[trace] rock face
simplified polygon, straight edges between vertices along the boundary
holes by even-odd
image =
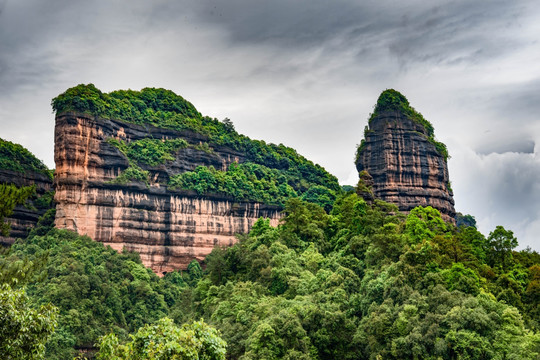
[[[12,216],[6,218],[6,221],[10,223],[11,229],[9,236],[5,237],[0,235],[0,243],[5,245],[12,244],[18,238],[25,238],[28,234],[31,228],[35,226],[40,216],[44,214],[47,209],[41,209],[37,208],[33,205],[27,207],[20,205],[14,209]],[[23,173],[4,169],[0,169],[0,183],[4,183],[13,184],[18,187],[36,185],[36,195],[41,196],[48,192],[52,191],[52,180],[47,176],[41,173],[35,172],[27,172]]]
[[[225,196],[210,195],[202,197],[191,191],[171,191],[165,184],[172,175],[192,170],[201,165],[224,170],[233,162],[241,162],[245,160],[242,154],[225,147],[214,147],[211,153],[198,146],[206,140],[203,135],[187,131],[178,131],[150,126],[145,126],[76,113],[63,113],[56,116],[55,139],[55,156],[56,168],[55,177],[56,227],[71,229],[111,246],[119,251],[125,248],[139,253],[144,264],[160,274],[177,269],[185,269],[192,259],[202,260],[216,245],[231,246],[236,240],[235,234],[247,232],[259,217],[269,218],[275,227],[280,219],[280,209],[275,206],[249,202],[237,202]],[[165,164],[145,169],[150,172],[150,183],[132,182],[123,185],[112,182],[122,171],[129,167],[129,162],[118,149],[106,141],[111,138],[127,142],[150,138],[157,139],[185,139],[191,145],[178,151],[175,159]]]
[[[414,120],[397,106],[392,109],[385,108],[381,107],[370,120],[369,125],[365,132],[365,138],[358,149],[356,165],[359,172],[367,172],[373,178],[372,189],[374,197],[388,202],[396,204],[401,211],[408,211],[417,206],[431,206],[439,210],[444,220],[455,224],[455,212],[446,159],[443,153],[436,146],[431,134],[422,124]]]

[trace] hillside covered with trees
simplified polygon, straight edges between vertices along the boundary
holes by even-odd
[[[226,173],[203,167],[175,178],[172,186],[195,188],[199,193],[235,185],[244,176],[253,188],[228,189],[222,191],[242,191],[237,197],[252,197],[257,201],[269,201],[278,194],[256,186],[257,181],[284,189],[282,222],[275,228],[262,218],[230,248],[216,247],[201,265],[193,260],[185,271],[172,271],[161,277],[142,265],[139,254],[125,251],[121,253],[74,232],[53,228],[54,209],[47,211],[26,239],[20,239],[0,252],[0,359],[62,359],[85,358],[108,359],[318,359],[433,359],[538,359],[540,355],[540,254],[529,249],[517,251],[518,241],[510,230],[498,226],[486,236],[476,229],[474,216],[458,214],[457,227],[443,221],[439,212],[431,207],[417,207],[407,214],[399,212],[396,206],[379,200],[365,201],[366,187],[363,183],[341,190],[325,172],[311,174],[312,183],[288,178],[293,167],[268,166],[255,160],[231,166]],[[167,155],[187,145],[183,142],[167,143],[150,142],[116,145],[138,163],[156,164],[169,159]],[[100,116],[110,116],[106,101],[116,102],[114,94],[103,94],[92,90],[79,105],[80,94],[65,103],[57,101],[57,108],[66,111],[91,111]],[[8,210],[32,197],[33,189],[2,185],[2,208]],[[180,103],[177,110],[187,119],[204,120],[187,103]],[[134,116],[133,121],[154,121],[170,115],[164,109],[156,119]],[[252,142],[276,151],[295,152],[284,147]],[[307,175],[317,167],[299,158]],[[160,111],[139,104],[145,115]],[[219,127],[228,126],[226,122],[207,120]],[[142,97],[144,92],[133,94],[133,98]],[[153,152],[141,151],[150,147],[157,149]]]
[[[27,278],[26,294],[33,307],[53,305],[58,313],[56,331],[48,337],[46,358],[69,359],[79,351],[91,351],[104,334],[115,333],[102,340],[102,354],[128,341],[127,334],[139,331],[136,339],[152,333],[175,334],[158,328],[141,328],[146,324],[158,324],[158,320],[168,317],[179,326],[201,320],[218,330],[214,335],[226,342],[227,359],[536,359],[540,351],[540,254],[529,250],[515,251],[517,242],[511,231],[498,227],[485,237],[472,226],[456,228],[443,222],[435,209],[419,207],[407,215],[400,214],[392,205],[378,201],[370,205],[352,191],[339,197],[329,214],[317,205],[293,199],[286,203],[285,216],[280,226],[273,228],[263,218],[231,249],[216,248],[201,267],[194,261],[187,271],[170,273],[161,278],[142,266],[136,254],[118,252],[71,232],[53,229],[15,244],[0,260],[3,282],[17,288],[23,282],[9,281],[10,275],[25,273],[25,269],[36,269]],[[163,320],[160,326],[166,329],[173,325]]]

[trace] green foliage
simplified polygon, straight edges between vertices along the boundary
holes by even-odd
[[[374,118],[383,111],[396,111],[402,113],[414,121],[422,125],[425,129],[428,137],[432,138],[434,135],[434,129],[432,124],[428,121],[410,105],[406,97],[394,89],[387,89],[381,93],[378,99],[373,113],[370,118],[370,120]]]
[[[446,161],[450,158],[447,147],[445,144],[436,140],[432,137],[427,137],[428,141],[435,146],[436,151],[441,155],[442,155],[445,161]],[[448,190],[452,191],[450,186]]]
[[[53,99],[51,103],[53,110],[59,113],[74,111],[75,112],[86,113],[104,118],[119,119],[140,124],[147,123],[163,127],[180,126],[185,125],[190,119],[201,117],[193,105],[171,91],[163,89],[145,88],[141,91],[123,90],[115,91],[108,94],[102,92],[92,84],[85,85],[81,84],[67,90]]]
[[[47,260],[47,254],[37,257],[32,261],[27,257],[13,261],[7,260],[12,249],[3,249],[0,253],[0,353],[1,359],[42,359],[45,352],[45,344],[52,334],[57,323],[57,310],[52,304],[44,304],[38,308],[32,304],[23,287],[37,275],[42,269]]]
[[[7,269],[17,266],[22,269],[28,268],[24,263],[40,261],[45,255],[48,259],[45,267],[33,277],[27,288],[28,295],[34,304],[54,304],[59,310],[57,331],[51,337],[47,345],[47,358],[67,359],[73,357],[75,348],[83,348],[92,347],[99,337],[113,331],[123,339],[130,333],[147,323],[156,321],[168,314],[169,308],[179,300],[182,288],[186,286],[182,280],[175,282],[173,274],[161,279],[141,264],[138,255],[130,253],[119,253],[112,249],[83,236],[79,236],[72,232],[54,229],[42,236],[34,235],[22,242],[17,242],[12,246],[9,254],[1,259]]]
[[[0,139],[0,169],[15,171],[20,173],[35,172],[43,174],[50,178],[52,181],[52,175],[46,166],[29,151],[22,146],[2,139]]]
[[[308,202],[316,204],[322,207],[326,212],[330,212],[332,208],[334,202],[336,198],[336,194],[331,190],[325,187],[316,185],[310,187],[307,191],[302,194],[301,199]]]
[[[13,212],[16,206],[24,204],[35,192],[35,186],[21,187],[19,188],[12,184],[0,184],[0,234],[4,236],[9,236],[10,228],[10,223],[5,222],[5,218],[13,214]]]
[[[149,180],[149,172],[146,170],[144,170],[137,165],[132,164],[127,168],[118,176],[112,181],[112,183],[121,184],[126,184],[132,181],[145,182],[148,186]]]
[[[475,217],[469,214],[465,214],[465,215],[459,212],[456,215],[456,224],[458,228],[462,227],[462,226],[466,228],[468,227],[472,227],[476,228],[477,226]]]
[[[54,190],[51,190],[46,192],[39,196],[36,195],[35,199],[32,199],[33,206],[34,206],[38,209],[47,209],[47,210],[53,207],[54,196],[55,194]]]
[[[166,360],[170,359],[187,360],[197,359],[206,360],[225,360],[226,344],[219,336],[219,332],[206,324],[202,320],[190,324],[186,324],[181,327],[176,326],[171,319],[165,317],[159,320],[156,324],[146,325],[130,336],[132,340],[124,344],[120,344],[118,338],[112,333],[101,338],[97,359],[110,360]]]
[[[50,336],[53,332],[56,325],[57,311],[55,307],[49,304],[41,306],[37,309],[31,306],[28,298],[24,290],[17,290],[4,283],[0,285],[0,358],[10,360],[42,359],[45,352],[45,344]]]
[[[505,271],[508,267],[508,264],[512,257],[512,251],[518,244],[517,239],[513,236],[513,232],[505,229],[501,226],[497,226],[495,230],[489,234],[488,240],[489,252],[489,263],[491,267],[497,266],[501,266]]]
[[[33,305],[54,304],[59,312],[57,330],[47,342],[47,358],[71,359],[76,349],[92,347],[100,337],[98,359],[157,358],[225,358],[225,340],[228,359],[431,359],[536,359],[540,352],[540,338],[537,321],[540,296],[540,256],[532,251],[512,252],[513,233],[497,228],[487,239],[473,227],[456,228],[442,221],[438,212],[431,208],[416,208],[405,217],[393,206],[377,200],[370,205],[355,193],[342,193],[336,199],[329,214],[318,205],[293,198],[285,202],[283,220],[277,228],[271,227],[268,219],[259,219],[248,234],[230,248],[215,248],[202,266],[194,260],[183,273],[173,272],[160,279],[142,266],[136,254],[118,252],[70,232],[55,230],[39,237],[37,228],[26,242],[15,243],[8,254],[0,256],[0,274],[7,278],[21,273],[20,281],[10,282],[15,285],[30,281],[27,291]],[[500,251],[509,252],[505,266],[490,266],[492,259],[499,259]],[[176,326],[167,316],[191,325]],[[202,319],[213,328],[201,322],[192,324],[193,319]]]
[[[108,94],[103,93],[92,84],[86,85],[81,84],[64,92],[52,101],[53,109],[58,113],[73,111],[144,125],[149,125],[179,131],[183,134],[194,132],[200,134],[205,141],[193,146],[196,150],[212,153],[216,147],[229,148],[244,154],[247,163],[259,165],[267,174],[254,177],[250,175],[249,180],[260,181],[262,176],[275,176],[268,174],[269,170],[277,171],[286,178],[287,185],[279,179],[268,180],[279,185],[277,191],[282,194],[290,191],[287,184],[292,187],[296,193],[303,193],[313,186],[321,186],[328,189],[328,196],[332,197],[331,192],[337,193],[341,190],[337,179],[320,166],[313,163],[297,153],[294,149],[251,139],[236,132],[232,123],[228,118],[222,121],[203,116],[186,100],[170,91],[162,89],[146,88],[140,91],[124,90],[115,91]],[[109,144],[116,146],[128,159],[131,165],[115,182],[125,183],[131,180],[148,181],[148,174],[144,172],[145,166],[154,166],[173,160],[178,150],[188,145],[181,139],[166,140],[146,139],[126,143],[115,139],[108,139]],[[240,191],[250,193],[252,186],[255,190],[268,185],[255,183],[250,185],[245,184],[249,189]],[[184,181],[171,180],[177,186]],[[205,191],[203,186],[196,191]],[[323,195],[320,201],[327,202]],[[275,190],[270,183],[271,192]],[[283,202],[279,200],[271,203]]]
[[[447,229],[447,225],[442,219],[438,210],[437,210],[429,206],[424,208],[420,207],[414,208],[407,217],[406,225],[406,229],[405,231],[409,238],[413,243],[419,243],[425,240],[431,240],[436,236],[434,235],[443,234]]]
[[[222,333],[229,346],[228,357],[232,359],[458,359],[484,359],[495,358],[536,359],[540,352],[540,337],[532,317],[537,313],[523,302],[519,310],[502,297],[512,280],[517,284],[516,296],[538,304],[540,273],[540,265],[528,271],[493,269],[486,263],[487,240],[473,227],[458,229],[442,221],[439,213],[431,208],[416,208],[405,218],[395,208],[379,201],[370,206],[355,193],[338,196],[329,215],[316,205],[292,199],[285,204],[285,217],[278,228],[270,227],[268,221],[261,219],[254,225],[251,233],[230,249],[215,249],[207,259],[206,273],[198,283],[192,299],[194,316],[202,316],[212,322]]]
[[[480,288],[480,282],[479,277],[475,271],[469,268],[467,268],[461,263],[454,263],[451,268],[443,271],[442,275],[446,282],[446,286],[449,291],[458,290],[462,292],[474,295],[478,295]]]
[[[371,176],[366,170],[362,170],[359,174],[359,180],[356,187],[356,192],[360,195],[367,199],[367,198],[372,199],[374,198],[372,186],[373,182],[373,180]]]
[[[284,172],[254,163],[247,162],[240,164],[234,163],[230,165],[227,171],[219,171],[211,167],[198,166],[194,171],[182,173],[171,178],[169,185],[170,189],[187,190],[194,190],[200,195],[211,193],[229,196],[238,201],[254,201],[269,204],[282,205],[290,198],[297,197],[299,192],[302,199],[322,206],[326,211],[330,211],[336,196],[336,192],[324,186],[318,185],[302,185],[305,181],[292,172]]]
[[[126,144],[124,141],[111,138],[106,141],[117,148],[123,153],[132,161],[153,166],[166,163],[168,161],[172,161],[175,159],[175,155],[179,150],[188,146],[188,142],[183,139],[153,139],[149,138],[133,141]]]
[[[282,175],[278,170],[268,168],[264,166],[252,163],[246,163],[240,164],[234,163],[229,166],[228,171],[219,171],[211,167],[198,166],[194,171],[182,173],[171,178],[169,185],[171,189],[181,189],[194,190],[200,195],[211,193],[227,195],[238,201],[255,201],[270,204],[283,204],[286,199],[297,196],[296,192],[289,184],[286,176]]]

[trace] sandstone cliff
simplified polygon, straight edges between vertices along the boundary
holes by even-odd
[[[411,107],[404,96],[393,90],[387,90],[381,94],[374,112],[365,130],[364,139],[359,147],[357,154],[356,165],[359,172],[367,172],[372,178],[372,192],[375,197],[397,205],[401,211],[408,211],[417,206],[431,206],[439,210],[443,218],[448,222],[455,223],[455,212],[447,165],[447,151],[445,145],[434,140],[433,126]]]
[[[129,142],[147,138],[150,134],[155,138],[167,139],[184,137],[196,144],[199,139],[198,135],[153,127],[144,127],[115,120],[108,120],[73,113],[57,115],[55,133],[56,191],[55,200],[57,204],[56,227],[74,230],[106,244],[120,251],[124,248],[139,253],[144,264],[159,274],[177,269],[185,269],[192,259],[202,260],[216,245],[229,246],[236,242],[235,234],[247,232],[259,217],[270,218],[273,225],[277,225],[279,218],[279,207],[247,202],[238,202],[223,196],[209,195],[202,197],[193,192],[187,191],[174,192],[169,190],[162,180],[168,179],[168,174],[194,169],[199,165],[226,168],[231,162],[243,160],[241,155],[229,149],[215,149],[211,154],[193,147],[181,149],[175,160],[168,164],[149,169],[152,183],[131,182],[127,184],[119,184],[112,182],[120,173],[129,167],[129,162],[121,152],[105,140],[110,138],[121,139]]]
[[[122,91],[104,94],[91,85],[80,85],[53,99],[53,106],[56,111],[55,148],[56,227],[75,230],[120,251],[124,248],[138,252],[144,264],[160,274],[177,269],[185,269],[192,259],[202,260],[217,245],[230,247],[236,240],[236,234],[247,232],[258,218],[269,218],[272,226],[278,225],[282,202],[288,196],[314,195],[308,191],[314,184],[330,193],[339,187],[336,179],[319,166],[308,161],[289,148],[252,140],[237,133],[230,122],[202,117],[191,104],[170,91],[159,89],[144,89],[140,92]]]

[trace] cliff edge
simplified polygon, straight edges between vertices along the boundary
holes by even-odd
[[[364,132],[364,138],[358,148],[356,158],[356,166],[362,178],[371,177],[370,186],[374,197],[397,205],[400,210],[406,212],[418,206],[431,206],[440,211],[444,221],[455,223],[455,214],[453,195],[450,184],[447,162],[448,152],[445,145],[435,140],[433,126],[419,113],[412,108],[405,96],[394,90],[385,90],[380,96]]]
[[[268,218],[273,226],[278,224],[283,203],[290,197],[313,197],[313,189],[326,196],[340,189],[337,179],[289,148],[250,139],[237,133],[229,119],[222,121],[202,116],[188,101],[168,90],[149,88],[140,91],[122,90],[104,94],[90,84],[71,88],[53,100],[53,107],[56,111],[55,146],[56,227],[75,230],[120,251],[124,248],[139,253],[144,264],[159,274],[185,268],[194,259],[202,261],[216,245],[229,246],[236,242],[236,234],[247,232],[260,217]]]

